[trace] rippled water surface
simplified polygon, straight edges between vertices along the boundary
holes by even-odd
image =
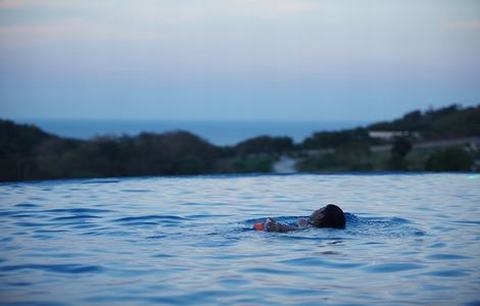
[[[107,179],[0,184],[0,304],[39,305],[210,304],[240,304],[244,305],[273,304],[315,305],[322,304],[384,304],[480,305],[480,176],[465,174],[424,175],[317,175]],[[281,234],[250,231],[252,222],[269,215],[285,220],[308,214],[327,203],[336,203],[347,212],[347,230],[311,229]]]

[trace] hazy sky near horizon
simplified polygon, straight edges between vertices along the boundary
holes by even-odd
[[[184,0],[0,0],[0,117],[5,118],[230,119],[353,120],[372,120],[392,118],[414,109],[443,106],[451,103],[480,104],[480,1],[472,0]]]

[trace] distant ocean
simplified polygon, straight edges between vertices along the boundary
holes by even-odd
[[[222,145],[232,145],[244,140],[260,135],[281,136],[288,136],[298,143],[303,140],[314,132],[336,130],[351,128],[368,124],[364,121],[259,121],[230,121],[224,120],[206,121],[184,120],[96,120],[36,119],[30,120],[16,120],[17,122],[34,124],[46,131],[61,136],[83,139],[87,139],[101,135],[135,135],[141,132],[155,132],[160,133],[168,131],[185,130],[200,136],[213,144]]]

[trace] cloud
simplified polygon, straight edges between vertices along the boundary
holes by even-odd
[[[45,7],[55,8],[70,7],[75,7],[89,5],[94,5],[98,4],[97,1],[92,1],[84,0],[86,1],[72,0],[0,0],[0,9],[27,9]]]
[[[0,0],[0,9],[36,9],[34,8],[71,9],[96,8],[105,11],[102,13],[113,14],[140,13],[148,16],[155,15],[161,19],[174,19],[179,16],[180,20],[187,17],[191,20],[195,20],[207,18],[220,15],[231,16],[235,16],[248,15],[252,17],[266,17],[281,16],[318,11],[322,6],[325,0],[189,0],[182,1],[160,0],[140,0],[132,1],[118,0],[112,1],[74,0]]]
[[[0,9],[15,9],[23,7],[25,7],[28,3],[32,1],[18,0],[0,0]]]
[[[197,33],[198,24],[208,25],[211,29],[215,23],[219,23],[217,32],[221,32],[224,24],[234,25],[228,29],[245,29],[245,22],[267,21],[274,22],[276,26],[282,26],[278,19],[292,17],[297,18],[303,14],[322,12],[324,0],[188,0],[183,1],[161,0],[138,0],[134,1],[120,0],[105,1],[79,0],[0,0],[0,8],[7,17],[0,27],[0,42],[11,46],[16,44],[40,41],[148,41],[155,41],[165,36],[190,35],[186,33]],[[15,21],[8,23],[10,19]]]
[[[234,0],[228,4],[229,7],[232,3],[235,10],[240,9],[255,9],[260,11],[264,13],[266,12],[270,12],[274,14],[292,14],[309,12],[318,11],[322,8],[322,1],[298,0],[264,0],[260,1],[256,0]]]
[[[42,42],[51,41],[130,41],[145,41],[158,40],[160,35],[158,32],[135,31],[122,29],[107,25],[101,25],[76,18],[72,18],[59,21],[52,22],[39,25],[17,25],[0,27],[0,41],[3,43],[14,43],[42,41]]]

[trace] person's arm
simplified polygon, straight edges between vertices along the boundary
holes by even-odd
[[[298,228],[294,226],[291,226],[286,224],[280,223],[275,220],[271,218],[268,218],[265,223],[265,231],[272,232],[282,232],[282,233],[290,231],[297,230]]]

